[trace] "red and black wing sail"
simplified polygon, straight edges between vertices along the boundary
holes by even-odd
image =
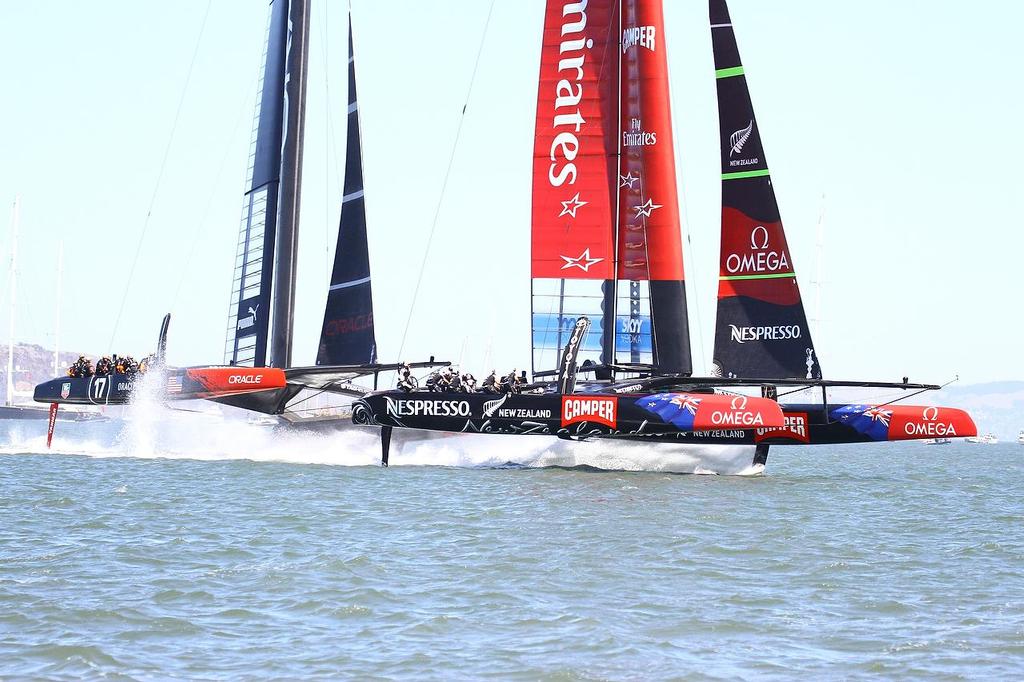
[[[553,369],[580,316],[586,316],[595,322],[580,348],[580,363],[629,362],[654,365],[666,372],[689,373],[691,368],[664,35],[661,0],[547,0],[535,136],[532,220],[532,336],[534,372]]]
[[[821,366],[811,336],[766,159],[726,1],[709,0],[719,108],[722,172],[722,229],[719,290],[714,358],[715,372],[727,377],[821,379]]]
[[[335,258],[316,363],[318,365],[354,365],[375,363],[377,359],[367,237],[361,143],[352,30],[350,20],[349,33],[349,92],[346,164],[341,216]]]

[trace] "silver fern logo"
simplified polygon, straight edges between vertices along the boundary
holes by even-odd
[[[746,128],[737,131],[732,134],[730,138],[730,144],[731,148],[730,157],[741,153],[745,145],[749,140],[752,135],[754,124],[752,119]]]
[[[505,395],[501,399],[489,401],[486,401],[483,406],[483,414],[484,418],[491,418],[502,405],[509,399],[509,395]]]

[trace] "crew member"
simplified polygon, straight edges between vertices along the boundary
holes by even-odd
[[[482,385],[482,392],[489,394],[495,394],[499,392],[498,382],[496,372],[493,368],[492,371],[485,379]]]
[[[98,376],[105,376],[111,374],[114,367],[112,360],[109,356],[104,356],[96,362],[95,373]]]
[[[411,372],[409,367],[406,364],[401,370],[398,384],[398,388],[408,393],[413,391],[416,386],[411,376]]]

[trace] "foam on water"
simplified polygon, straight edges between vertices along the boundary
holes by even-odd
[[[195,411],[181,411],[182,404],[164,402],[159,398],[165,379],[152,372],[138,384],[133,403],[125,409],[123,418],[103,423],[59,423],[50,452],[105,457],[172,458],[211,460],[238,459],[346,466],[366,466],[380,464],[379,429],[339,422],[332,428],[316,431],[301,427],[271,426],[250,423],[244,413],[232,410],[210,412],[210,403],[199,403]],[[612,441],[600,439],[578,442],[547,437],[433,433],[397,429],[394,434],[390,466],[501,467],[511,463],[526,467],[586,467],[608,470],[747,475],[761,473],[751,468],[752,448],[748,446],[724,446]],[[0,445],[0,452],[45,452],[45,424],[12,424],[7,430],[6,446]]]

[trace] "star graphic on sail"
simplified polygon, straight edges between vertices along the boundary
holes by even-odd
[[[648,199],[642,206],[634,206],[633,209],[637,211],[636,218],[644,217],[646,218],[650,218],[653,211],[662,208],[662,205],[653,204],[653,199]]]
[[[588,204],[590,202],[582,201],[580,199],[580,193],[578,192],[571,200],[560,202],[564,208],[558,216],[561,217],[568,215],[574,219],[576,218],[578,209]]]
[[[603,258],[591,258],[590,249],[588,248],[577,258],[573,258],[565,256],[560,256],[565,262],[561,269],[563,270],[575,267],[579,268],[585,272],[589,272],[590,267],[604,260]]]
[[[629,189],[633,189],[636,182],[640,179],[638,176],[634,176],[631,171],[626,175],[620,175],[620,188],[624,187],[628,187]]]

